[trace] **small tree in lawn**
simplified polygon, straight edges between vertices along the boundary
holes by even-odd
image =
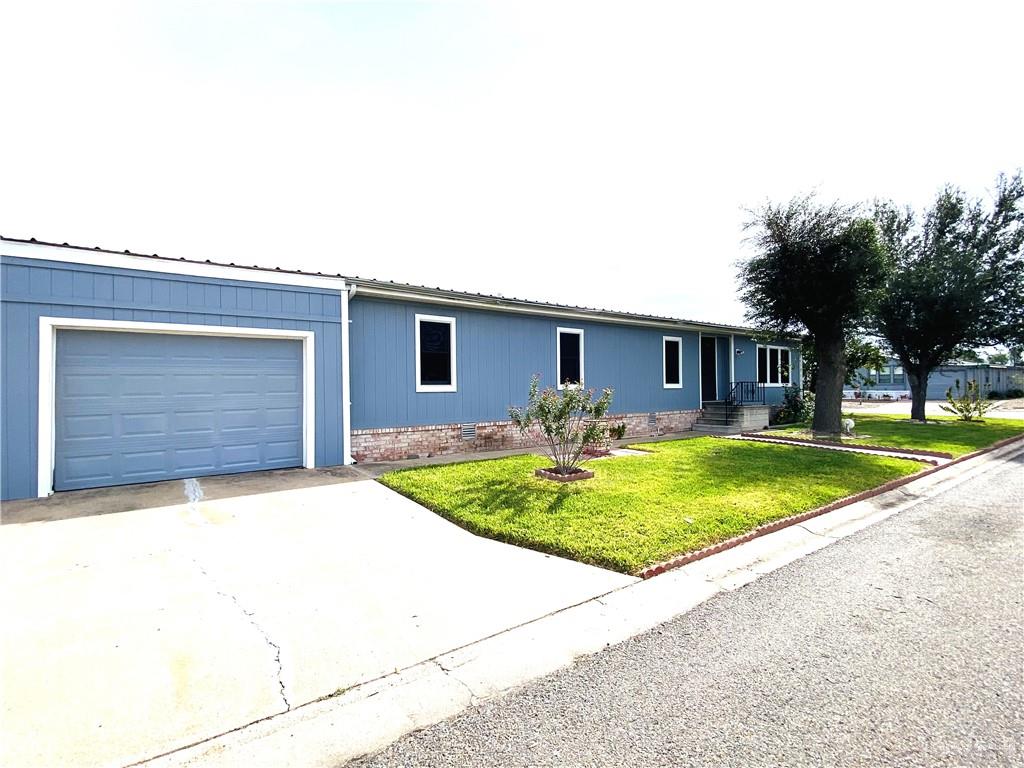
[[[861,217],[857,208],[833,204],[822,207],[809,195],[781,205],[768,204],[755,212],[745,228],[753,233],[748,240],[758,252],[739,265],[740,295],[747,308],[746,317],[765,334],[777,337],[807,333],[813,336],[816,368],[813,432],[840,435],[842,389],[846,375],[845,352],[848,338],[868,314],[888,267],[885,251],[880,247],[872,220]]]
[[[582,463],[588,458],[584,453],[584,447],[605,438],[606,428],[600,421],[607,413],[611,404],[613,389],[605,388],[597,400],[593,400],[594,390],[585,390],[582,385],[567,385],[560,391],[550,387],[540,390],[540,377],[536,375],[531,378],[528,403],[525,408],[513,407],[509,409],[509,417],[524,435],[536,423],[543,435],[554,466],[553,471],[561,475],[570,475],[578,472]]]
[[[895,262],[874,315],[874,330],[887,341],[907,373],[913,400],[911,419],[924,421],[928,375],[941,365],[976,348],[998,344],[1017,345],[1024,342],[1024,181],[1019,171],[1011,178],[999,176],[990,206],[968,198],[963,191],[949,186],[940,191],[934,203],[918,220],[912,210],[887,202],[876,203],[875,218],[881,240]]]
[[[955,380],[956,395],[953,394],[953,387],[948,388],[946,392],[947,405],[940,405],[941,409],[957,416],[960,420],[967,421],[982,420],[984,416],[995,404],[985,399],[981,395],[976,381],[971,380],[966,383],[965,391],[961,392],[959,379]]]

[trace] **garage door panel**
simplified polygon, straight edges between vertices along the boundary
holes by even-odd
[[[120,435],[125,438],[136,437],[147,437],[152,436],[159,437],[168,434],[169,414],[158,412],[156,413],[131,413],[122,415]]]
[[[96,331],[59,330],[57,339],[55,488],[59,490],[302,465],[302,343],[294,340],[216,337]]]
[[[70,440],[76,440],[105,439],[112,433],[114,420],[111,414],[87,414],[75,415],[64,415],[63,422],[66,437]]]
[[[155,450],[133,451],[122,451],[121,456],[121,472],[124,477],[130,478],[147,477],[162,474],[165,470],[167,459],[166,450],[159,449]]]
[[[253,467],[259,466],[261,462],[260,445],[255,443],[250,444],[236,445],[226,445],[222,447],[222,453],[224,466],[230,468]]]
[[[267,460],[274,463],[289,462],[294,462],[301,459],[301,443],[298,441],[290,440],[288,441],[269,442],[266,444],[267,456]]]
[[[74,456],[66,459],[64,470],[70,483],[99,485],[108,484],[113,481],[113,475],[110,469],[113,455],[100,453],[82,456]],[[93,487],[90,485],[83,485],[79,487]]]

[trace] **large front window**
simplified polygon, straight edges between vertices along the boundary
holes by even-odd
[[[792,383],[791,351],[787,348],[767,345],[759,345],[757,349],[757,379],[759,383],[771,385],[787,385]]]

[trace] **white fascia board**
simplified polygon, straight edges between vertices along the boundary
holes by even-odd
[[[168,259],[132,254],[123,254],[46,244],[0,241],[0,255],[13,257],[142,271],[216,279],[244,281],[277,285],[306,287],[339,290],[345,286],[345,278],[298,274],[253,268]]]

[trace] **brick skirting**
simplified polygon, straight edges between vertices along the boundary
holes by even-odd
[[[357,462],[387,461],[455,454],[531,447],[543,444],[542,435],[536,427],[524,435],[509,421],[475,422],[476,439],[466,440],[462,438],[462,423],[451,424],[352,430],[351,437],[352,454]],[[626,423],[626,437],[647,437],[689,431],[700,414],[699,410],[656,412],[654,425],[649,422],[651,414],[645,413],[617,414],[606,417],[605,422],[611,425]]]

